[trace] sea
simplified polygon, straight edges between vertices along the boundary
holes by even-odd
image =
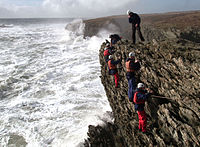
[[[0,19],[0,147],[82,147],[85,139],[87,139],[88,125],[103,125],[105,121],[113,121],[111,114],[111,108],[108,101],[103,87],[101,83],[100,76],[99,50],[102,44],[109,35],[109,31],[103,30],[96,36],[88,37],[84,37],[84,30],[85,26],[82,19],[55,18],[51,19],[38,18],[26,19]]]

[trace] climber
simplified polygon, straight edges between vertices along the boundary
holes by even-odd
[[[140,68],[140,64],[138,60],[135,60],[135,56],[134,52],[130,52],[129,54],[129,58],[126,61],[126,77],[128,81],[128,96],[130,101],[133,101],[133,94],[136,88],[135,72],[139,70]]]
[[[150,91],[149,93],[146,89],[145,91],[145,87],[143,83],[138,83],[136,92],[134,94],[134,101],[133,99],[135,106],[135,110],[137,111],[139,120],[139,131],[142,131],[143,133],[147,133],[146,127],[147,123],[147,121],[146,114],[144,110],[145,102],[148,98],[150,95]]]
[[[109,45],[111,44],[110,43],[106,43],[106,47],[104,49],[104,57],[106,62],[108,62],[108,58],[110,54],[111,56],[115,51],[114,52],[114,47]]]
[[[109,71],[109,75],[114,75],[115,83],[115,88],[118,88],[118,82],[119,78],[117,69],[116,65],[121,62],[121,58],[115,61],[113,58],[113,55],[109,55],[108,65]]]
[[[135,37],[136,29],[137,29],[138,34],[141,40],[141,41],[145,41],[144,37],[143,37],[141,32],[140,27],[141,20],[138,14],[134,13],[129,10],[128,9],[127,14],[129,17],[129,23],[133,24],[132,25],[132,40],[134,45],[136,42],[136,35]]]
[[[110,43],[111,41],[111,46],[115,44],[120,40],[121,40],[121,37],[117,34],[112,34],[108,37],[112,39],[111,40]]]

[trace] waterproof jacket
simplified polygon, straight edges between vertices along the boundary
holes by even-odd
[[[138,14],[132,12],[128,15],[130,16],[129,19],[129,23],[132,23],[133,25],[137,24],[140,25],[141,20]]]
[[[109,58],[108,60],[109,55],[112,55],[114,53],[113,48],[114,47],[109,47],[105,50],[104,51],[104,57],[106,62],[108,62]]]
[[[114,61],[113,59],[109,59],[108,62],[109,74],[112,75],[113,75],[118,72],[117,71],[116,65],[122,61],[120,60]]]
[[[148,91],[140,89],[137,88],[134,94],[133,102],[135,103],[135,110],[138,111],[144,111],[145,102],[148,98],[150,95],[151,94],[146,92]]]
[[[110,54],[111,55],[110,51],[108,50],[110,49],[106,49],[104,52],[104,57],[106,62],[108,62],[108,58]]]
[[[138,71],[140,68],[140,63],[139,62],[135,62],[135,60],[130,58],[129,57],[126,61],[126,72],[127,70],[126,74],[127,78],[135,77],[134,76],[135,71]]]

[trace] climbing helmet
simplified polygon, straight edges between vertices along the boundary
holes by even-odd
[[[137,88],[144,88],[145,87],[143,83],[138,83]]]

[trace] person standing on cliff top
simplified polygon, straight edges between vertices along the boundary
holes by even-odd
[[[116,65],[121,62],[121,59],[115,61],[113,58],[113,55],[109,55],[108,65],[109,71],[109,75],[114,75],[115,83],[115,88],[118,88],[118,85],[119,77]]]
[[[141,41],[145,41],[145,40],[141,32],[140,27],[141,20],[138,14],[134,13],[129,10],[128,9],[127,14],[129,18],[129,23],[133,24],[132,25],[132,40],[134,45],[136,42],[136,33],[135,35],[136,31],[137,30],[139,36],[141,40]]]
[[[135,106],[135,110],[137,111],[139,120],[139,127],[138,125],[139,130],[143,132],[143,133],[147,133],[146,127],[147,123],[147,120],[145,110],[144,111],[145,102],[150,96],[150,91],[149,93],[146,89],[145,91],[145,87],[143,83],[138,83],[136,91],[134,94],[134,101],[133,99]]]
[[[135,72],[139,70],[140,68],[140,64],[138,60],[135,60],[135,54],[134,52],[130,52],[129,54],[129,58],[126,61],[126,77],[128,81],[128,96],[130,101],[133,101],[133,95],[137,85],[136,83],[135,76]]]

